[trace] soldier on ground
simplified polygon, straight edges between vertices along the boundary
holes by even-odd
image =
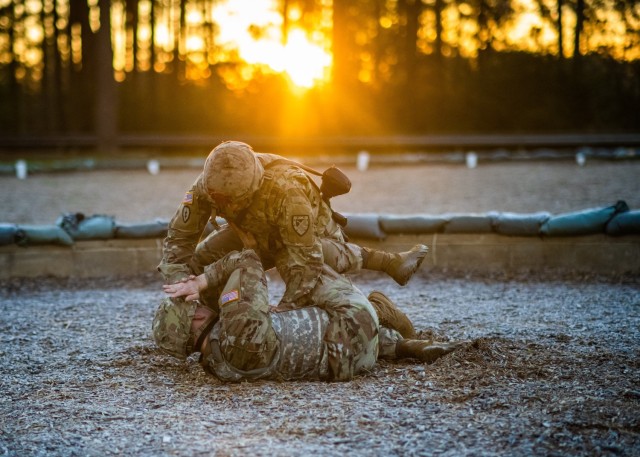
[[[415,358],[424,362],[431,362],[461,346],[465,342],[439,343],[404,338],[394,324],[407,324],[407,317],[381,292],[373,292],[368,299],[346,278],[324,264],[319,280],[310,297],[314,306],[292,307],[282,310],[270,306],[265,273],[259,258],[253,250],[246,249],[241,252],[232,252],[208,267],[203,275],[163,286],[171,298],[164,299],[155,315],[152,326],[154,339],[162,350],[176,357],[185,358],[196,351],[201,353],[200,362],[206,371],[224,381],[267,379],[291,380],[296,379],[317,379],[329,381],[346,381],[371,369],[379,357],[387,359]],[[203,290],[219,296],[217,307],[204,306],[198,301]],[[380,326],[378,315],[386,316],[388,327]],[[410,334],[414,328],[404,327],[404,334]]]
[[[372,293],[368,299],[343,276],[335,272],[332,265],[342,273],[360,267],[373,267],[388,272],[400,283],[406,283],[426,255],[426,246],[419,245],[407,253],[393,254],[370,250],[347,243],[322,192],[300,168],[277,156],[257,154],[245,143],[225,142],[214,149],[207,159],[203,172],[185,198],[171,225],[164,247],[164,256],[159,268],[169,283],[164,289],[174,298],[163,301],[154,321],[154,336],[159,346],[179,357],[202,350],[205,365],[223,379],[251,377],[254,369],[263,377],[274,373],[283,378],[302,377],[298,365],[287,369],[273,364],[297,359],[286,352],[298,350],[303,362],[311,353],[316,354],[315,362],[301,364],[320,370],[311,377],[332,380],[347,380],[363,370],[371,368],[380,354],[387,358],[408,357],[428,360],[454,349],[456,345],[433,345],[423,341],[404,341],[399,329],[408,337],[416,336],[411,322],[380,292]],[[275,266],[285,282],[285,292],[277,307],[270,308],[263,265]],[[225,217],[231,228],[217,232],[197,244],[213,211]],[[380,329],[378,316],[386,320],[391,328]],[[234,246],[245,251],[228,254]],[[192,303],[197,298],[204,306]]]

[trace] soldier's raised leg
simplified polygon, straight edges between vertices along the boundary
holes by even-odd
[[[397,253],[388,252],[361,246],[351,243],[323,237],[322,242],[324,261],[336,271],[341,274],[357,272],[362,269],[384,272],[400,285],[406,285],[413,275],[420,267],[428,252],[428,246],[421,244],[416,245],[408,251]]]
[[[362,269],[385,272],[400,285],[406,285],[413,275],[420,267],[428,252],[428,247],[422,244],[415,245],[411,250],[399,253],[392,253],[361,246],[338,239],[330,238],[321,238],[324,261],[335,271],[342,274],[356,272]],[[242,250],[244,246],[236,232],[230,226],[226,225],[210,233],[198,245],[189,266],[196,274],[200,274],[206,266],[214,263],[230,252]],[[269,269],[274,265],[262,252],[261,257],[265,270]]]

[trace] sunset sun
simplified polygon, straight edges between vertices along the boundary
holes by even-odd
[[[265,56],[264,62],[277,72],[285,72],[296,86],[309,88],[325,79],[327,75],[331,62],[331,56],[319,46],[308,41],[305,34],[302,30],[294,30],[289,34],[287,43],[270,56]]]
[[[328,80],[332,59],[326,37],[321,33],[310,34],[299,28],[289,29],[286,38],[283,38],[281,14],[275,9],[272,1],[254,0],[220,3],[213,8],[213,17],[219,25],[217,41],[228,52],[236,51],[239,57],[248,64],[265,67],[272,72],[286,74],[294,86],[308,88]]]

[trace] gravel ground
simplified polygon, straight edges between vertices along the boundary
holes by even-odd
[[[126,281],[63,282],[50,280],[30,281],[3,287],[1,301],[0,454],[21,456],[32,455],[181,455],[443,455],[447,456],[614,455],[634,456],[640,454],[640,285],[568,282],[504,281],[439,277],[419,277],[402,289],[375,275],[363,275],[353,280],[366,292],[378,288],[395,297],[426,338],[476,340],[471,346],[428,365],[408,362],[378,364],[371,374],[341,385],[312,382],[262,382],[225,385],[203,373],[196,361],[177,362],[156,350],[149,337],[151,316],[161,296],[157,279],[149,277]],[[282,293],[281,285],[273,280],[273,294]]]
[[[365,293],[378,288],[394,298],[412,319],[424,338],[474,340],[471,345],[431,364],[381,362],[368,374],[348,383],[292,382],[221,383],[203,373],[196,360],[176,361],[158,352],[150,340],[150,321],[161,296],[159,279],[154,273],[134,278],[106,278],[98,280],[13,280],[0,283],[0,455],[25,456],[179,455],[346,455],[543,456],[640,455],[640,279],[461,277],[422,271],[404,288],[377,274],[365,273],[351,278]],[[472,170],[450,165],[379,167],[364,173],[349,171],[355,185],[349,196],[336,199],[335,208],[347,212],[419,213],[506,211],[523,212],[548,211],[556,213],[606,205],[623,198],[633,208],[640,208],[640,162],[600,162],[580,168],[571,163],[497,163]],[[134,222],[170,216],[197,170],[171,170],[156,176],[131,171],[36,175],[23,182],[10,177],[0,177],[2,221],[18,223],[51,223],[64,211],[115,215],[118,220]],[[274,302],[284,289],[274,274],[269,281]]]

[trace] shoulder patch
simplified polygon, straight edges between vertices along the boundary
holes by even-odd
[[[189,191],[188,193],[187,191],[183,199],[182,204],[187,205],[191,205],[193,202],[193,192]]]
[[[310,219],[309,215],[293,215],[291,221],[292,226],[295,232],[300,236],[302,236],[306,234],[310,227]]]
[[[189,220],[191,214],[191,210],[189,206],[187,205],[185,206],[183,206],[182,209],[181,213],[183,222],[186,224]]]
[[[238,289],[234,289],[220,296],[220,306],[223,306],[228,303],[239,300],[240,296],[239,291]]]

